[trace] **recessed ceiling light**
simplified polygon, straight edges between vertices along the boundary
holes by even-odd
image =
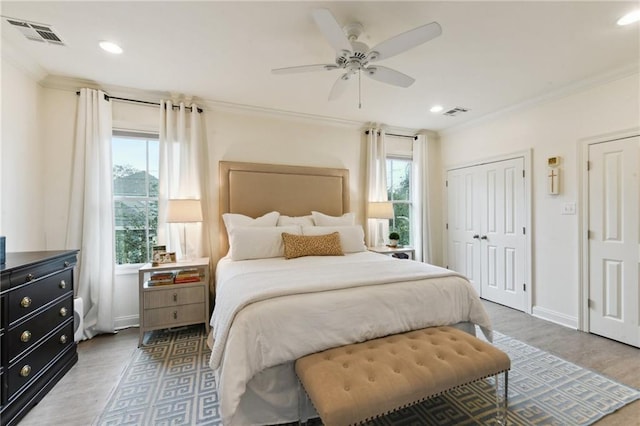
[[[123,50],[120,46],[112,42],[106,41],[102,41],[98,44],[102,49],[110,53],[116,54],[120,54],[124,51]]]
[[[443,110],[443,106],[439,105],[433,105],[435,106],[431,107],[430,112],[435,113],[441,112]]]
[[[617,21],[617,24],[621,26],[628,25],[638,21],[640,21],[640,9],[639,9],[628,13],[622,17]]]

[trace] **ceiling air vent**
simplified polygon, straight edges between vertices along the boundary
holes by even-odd
[[[449,110],[443,113],[443,115],[448,116],[455,116],[469,111],[469,109],[460,107],[456,107],[454,108]]]
[[[3,18],[7,23],[15,27],[28,39],[34,41],[58,45],[65,45],[61,38],[50,25],[44,24],[40,24],[17,19],[11,18]]]

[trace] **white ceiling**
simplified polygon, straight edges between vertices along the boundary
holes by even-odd
[[[305,2],[252,2],[174,1],[110,2],[1,1],[1,15],[52,25],[65,41],[66,47],[28,41],[16,28],[2,24],[2,46],[39,65],[47,75],[68,77],[97,82],[105,87],[119,86],[156,92],[177,93],[208,101],[237,104],[361,122],[372,121],[403,128],[440,130],[539,99],[557,95],[583,85],[637,72],[640,56],[640,24],[621,27],[614,24],[621,15],[638,7],[638,1],[500,2]],[[436,20],[444,30],[441,36],[400,55],[378,62],[416,78],[416,82],[406,90],[362,77],[362,109],[358,108],[358,85],[355,79],[341,99],[330,102],[326,99],[339,71],[280,75],[272,75],[271,68],[334,62],[334,53],[316,26],[310,11],[318,6],[330,9],[340,24],[358,21],[365,27],[360,40],[371,46],[397,34]],[[428,112],[433,104],[471,109],[454,118]],[[98,41],[107,39],[120,43],[125,53],[114,57],[98,48]]]

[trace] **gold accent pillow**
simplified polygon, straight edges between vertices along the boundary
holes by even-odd
[[[308,236],[290,234],[283,231],[282,235],[284,246],[284,254],[286,259],[289,259],[306,256],[344,256],[341,245],[339,231],[324,235]]]

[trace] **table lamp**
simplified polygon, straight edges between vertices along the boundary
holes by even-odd
[[[184,261],[190,259],[187,255],[186,228],[186,224],[189,223],[202,222],[203,220],[200,199],[169,199],[167,206],[167,214],[166,223],[183,223],[183,236],[182,255],[180,260]]]
[[[368,217],[372,219],[393,219],[394,217],[393,202],[383,201],[385,202],[368,202]],[[377,234],[376,246],[384,246],[383,229],[383,222],[378,220],[378,230]]]

